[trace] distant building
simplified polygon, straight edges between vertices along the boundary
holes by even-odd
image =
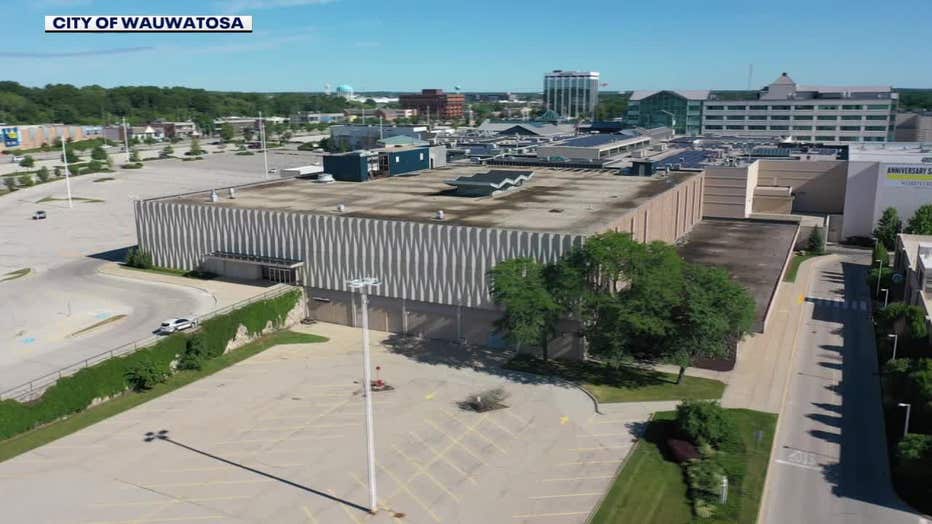
[[[635,91],[631,94],[627,111],[624,120],[626,124],[643,127],[652,127],[663,126],[673,128],[676,134],[681,135],[694,136],[700,134],[702,126],[702,104],[709,98],[710,90],[651,90],[649,91]]]
[[[9,124],[0,124],[0,151],[7,149],[29,149],[36,148],[46,145],[54,145],[61,136],[66,140],[77,141],[102,135],[101,127],[57,124],[26,125],[20,126]]]
[[[833,143],[846,142],[885,142],[893,139],[897,96],[889,86],[811,86],[799,85],[784,72],[775,81],[761,89],[755,98],[736,100],[715,100],[714,94],[704,102],[702,108],[702,135],[716,135],[762,137],[792,137],[796,140]]]
[[[338,123],[343,122],[347,119],[343,113],[323,113],[307,111],[300,111],[290,115],[290,123],[299,125],[304,124]]]
[[[200,136],[200,134],[195,123],[191,121],[186,121],[182,122],[162,122],[158,123],[162,128],[164,136],[169,139],[180,138],[180,139]]]
[[[402,108],[418,110],[418,114],[434,116],[439,119],[444,120],[463,118],[465,106],[465,96],[458,93],[446,93],[441,89],[424,89],[418,94],[403,94],[399,96],[399,102]]]
[[[375,110],[375,115],[388,122],[392,122],[399,119],[413,119],[417,117],[418,113],[417,109],[398,109],[380,108]]]
[[[236,135],[242,135],[246,130],[250,130],[254,132],[259,129],[258,118],[250,117],[228,116],[215,119],[213,123],[216,130],[219,130],[223,125],[228,124],[233,128]]]
[[[564,118],[591,119],[598,103],[599,83],[600,74],[596,72],[587,72],[554,70],[544,76],[544,105],[547,109],[552,110]]]
[[[896,115],[895,132],[895,140],[898,142],[932,142],[932,111],[927,112],[919,112],[899,113]]]
[[[398,136],[407,136],[421,140],[426,139],[428,130],[426,126],[393,126],[363,125],[336,125],[330,127],[331,140],[336,147],[348,151],[363,149],[372,149],[378,147],[378,140]]]
[[[903,301],[908,304],[919,306],[924,309],[927,328],[932,328],[930,317],[932,313],[932,235],[919,235],[899,234],[897,238],[894,265],[895,273],[903,276]],[[932,340],[932,329],[927,329],[930,334],[928,339]]]

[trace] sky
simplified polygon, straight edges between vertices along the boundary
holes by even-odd
[[[932,0],[899,0],[887,3],[863,0],[753,2],[749,0],[633,0],[472,0],[459,2],[442,0],[7,0],[0,10],[0,78],[34,86],[56,83],[105,86],[132,85],[180,86],[231,91],[322,91],[326,85],[350,84],[358,91],[403,91],[460,86],[463,91],[541,91],[543,74],[554,69],[599,71],[607,92],[640,89],[747,89],[749,65],[753,64],[751,85],[756,90],[786,71],[800,84],[932,87]],[[147,15],[252,15],[254,33],[226,34],[44,34],[44,15]]]

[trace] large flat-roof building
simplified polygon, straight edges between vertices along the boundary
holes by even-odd
[[[655,127],[662,126],[674,128],[675,134],[693,136],[700,134],[702,125],[702,104],[709,98],[710,90],[647,90],[632,92],[624,119],[626,123],[642,127]]]
[[[494,346],[501,344],[493,324],[502,312],[491,301],[487,273],[499,261],[523,255],[550,262],[591,235],[610,230],[631,232],[636,240],[674,242],[693,228],[702,215],[703,173],[677,172],[650,177],[619,177],[616,170],[510,169],[504,174],[481,166],[450,166],[414,176],[384,178],[363,184],[339,182],[319,184],[309,180],[290,179],[236,188],[235,198],[226,198],[227,191],[205,192],[135,202],[139,247],[151,252],[157,265],[180,268],[206,267],[234,276],[290,281],[306,287],[311,318],[355,325],[357,311],[345,281],[362,276],[377,277],[383,282],[370,301],[370,325],[380,330]],[[579,351],[577,336],[567,334],[557,346]],[[479,189],[482,183],[491,185],[486,192]]]
[[[736,100],[716,100],[713,95],[703,103],[701,134],[759,137],[792,137],[797,140],[833,143],[858,142],[884,142],[893,139],[897,96],[889,86],[811,86],[799,85],[784,72],[778,79],[763,88],[752,98]]]
[[[595,72],[553,70],[555,71],[545,74],[543,89],[544,105],[546,109],[553,111],[561,117],[577,119],[592,119],[598,102],[600,74]]]
[[[463,117],[465,108],[465,95],[458,93],[447,93],[440,89],[424,89],[419,93],[408,93],[399,95],[399,104],[404,109],[413,109],[420,115],[432,116],[437,119],[446,120],[458,119]]]

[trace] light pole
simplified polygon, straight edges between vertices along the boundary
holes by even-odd
[[[885,288],[881,290],[884,292],[884,308],[888,307],[889,290],[888,288]]]
[[[259,113],[259,122],[260,138],[261,146],[263,150],[264,160],[264,167],[265,169],[264,176],[268,177],[269,172],[268,165],[267,148],[265,134],[265,130],[264,123],[261,110]]]
[[[898,406],[906,408],[906,415],[904,425],[903,437],[905,438],[907,436],[908,432],[909,423],[911,407],[911,404],[907,403],[899,403]]]
[[[877,282],[876,288],[875,297],[879,296],[881,280],[882,280],[882,276],[883,260],[878,259],[878,263]]]
[[[69,208],[73,207],[69,173],[67,154],[64,136],[62,134],[61,138],[62,148],[62,156],[64,167],[64,172],[65,174]]]
[[[891,361],[896,359],[897,346],[898,342],[898,334],[888,334],[888,338],[892,338],[893,340],[893,348]]]
[[[377,513],[377,494],[375,470],[375,459],[374,436],[371,390],[370,357],[367,309],[367,290],[371,287],[380,286],[380,280],[370,277],[356,278],[348,282],[350,289],[359,290],[362,316],[362,329],[364,364],[364,386],[366,421],[367,451],[368,479],[370,491],[369,509],[372,514]]]

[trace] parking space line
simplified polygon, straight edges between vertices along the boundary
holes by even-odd
[[[220,497],[186,498],[173,498],[169,500],[149,501],[122,502],[106,503],[94,503],[89,506],[96,507],[122,507],[145,506],[158,505],[185,502],[188,503],[198,503],[218,501],[239,500],[252,498],[252,496],[224,496]]]
[[[500,452],[507,455],[507,451],[502,448],[493,440],[488,437],[483,433],[477,429],[471,427],[461,420],[445,411],[441,410],[440,412],[453,420],[464,427],[465,427],[467,432],[471,432],[475,434],[497,449]],[[487,418],[483,420],[489,420],[489,417],[485,417]]]
[[[482,464],[486,464],[484,460],[472,450],[466,446],[461,442],[462,438],[468,433],[464,432],[459,438],[454,438],[447,433],[437,425],[434,421],[425,418],[424,420],[440,433],[452,442],[445,449],[441,451],[441,455],[445,455],[449,450],[456,446],[458,446]]]
[[[494,425],[506,433],[513,438],[517,438],[517,434],[512,431],[499,422],[494,419],[494,417],[490,417],[486,420]]]
[[[89,524],[133,524],[150,523],[169,522],[190,521],[213,520],[229,518],[223,515],[209,515],[207,516],[173,517],[135,519],[112,521],[94,521]]]
[[[542,479],[541,482],[551,482],[574,481],[599,480],[610,479],[615,478],[611,475],[606,475],[604,476],[578,477],[560,478]]]
[[[517,519],[532,518],[559,517],[567,516],[586,515],[590,513],[589,511],[583,511],[579,512],[570,512],[550,513],[528,514],[518,515],[514,515],[511,517]]]
[[[424,475],[445,493],[459,503],[460,499],[442,483],[438,480],[422,465],[420,463],[413,459],[398,446],[393,444],[393,448],[412,465],[419,471],[412,476],[406,481],[409,483],[415,478],[420,475]]]
[[[377,462],[377,466],[391,478],[399,487],[399,488],[405,492],[416,502],[432,517],[435,522],[440,523],[441,519],[432,511],[428,505],[424,503],[421,499],[410,490],[406,483],[402,482],[397,476],[382,465]],[[390,500],[394,495],[388,497]]]
[[[499,410],[505,412],[505,414],[511,417],[517,421],[523,426],[526,426],[530,424],[530,422],[526,421],[514,414],[513,414],[510,410],[507,409],[503,410]]]
[[[225,445],[247,443],[259,443],[278,442],[278,439],[268,438],[270,439],[246,439],[240,440],[220,441],[212,443],[211,445]],[[304,441],[313,440],[334,439],[345,438],[345,435],[311,435],[313,436],[297,437],[288,438],[289,441]]]
[[[356,524],[362,524],[360,520],[343,504],[340,504],[340,506],[343,510],[350,520]]]
[[[600,496],[603,494],[600,492],[589,492],[585,493],[576,493],[566,494],[548,495],[532,496],[527,498],[533,500],[537,500],[559,498],[577,497],[592,496]]]
[[[318,524],[318,522],[311,511],[307,506],[302,506],[302,509],[304,513],[308,519],[312,524]]]
[[[414,432],[410,430],[409,434],[417,441],[417,443],[423,446],[434,455],[435,458],[438,457],[450,467],[462,475],[473,485],[478,485],[475,479],[472,475],[461,468],[448,457],[440,454],[431,444],[421,438]]]
[[[166,483],[158,484],[142,485],[143,488],[154,489],[160,488],[183,487],[195,487],[219,485],[252,484],[274,482],[272,479],[250,479],[246,480],[219,480],[211,481],[189,482]],[[122,489],[138,489],[138,486],[132,485],[127,486],[122,486]]]

